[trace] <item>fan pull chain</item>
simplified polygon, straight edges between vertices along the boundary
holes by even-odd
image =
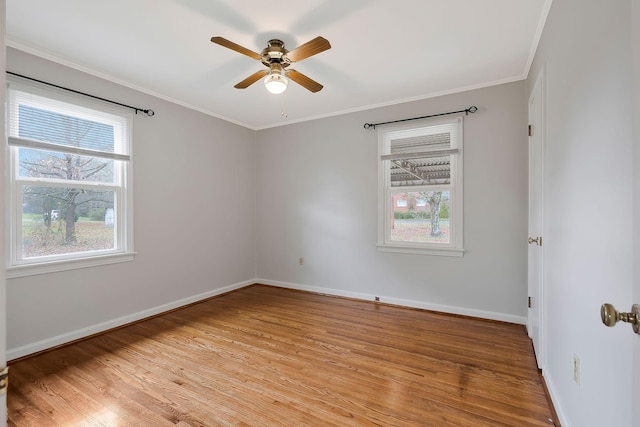
[[[281,116],[286,119],[288,116],[286,101],[286,90],[285,93],[282,94],[282,103]]]

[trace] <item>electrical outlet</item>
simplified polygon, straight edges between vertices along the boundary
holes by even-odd
[[[304,259],[305,258],[301,257],[299,259],[299,265],[304,265]]]
[[[578,356],[574,354],[573,367],[573,375],[575,383],[579,385],[580,383],[580,360]]]

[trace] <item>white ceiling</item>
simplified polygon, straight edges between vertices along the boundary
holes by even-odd
[[[29,52],[253,129],[260,129],[322,117],[525,79],[552,0],[281,0],[277,1],[243,0],[6,0],[7,45]],[[210,42],[211,36],[221,36],[259,53],[273,37],[282,39],[289,50],[318,36],[328,39],[333,48],[295,64],[296,69],[324,85],[324,89],[314,94],[292,82],[284,95],[269,94],[260,80],[244,90],[232,88],[235,84],[264,67],[260,62]]]

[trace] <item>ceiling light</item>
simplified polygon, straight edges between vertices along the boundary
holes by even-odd
[[[280,94],[284,92],[287,88],[288,84],[288,79],[284,75],[284,68],[279,64],[275,63],[271,65],[269,74],[264,78],[264,83],[266,88],[270,93],[275,94]]]
[[[288,84],[288,79],[278,74],[270,74],[264,78],[264,83],[266,88],[270,93],[275,94],[280,94],[284,92],[287,88]]]

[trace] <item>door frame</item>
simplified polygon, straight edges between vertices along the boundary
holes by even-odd
[[[3,264],[0,268],[0,372],[6,368],[6,349],[7,337],[6,326],[7,322],[6,317],[6,268],[4,264],[6,250],[5,245],[0,245],[0,259]],[[2,100],[0,107],[0,111],[1,117],[5,118],[5,110],[6,64],[6,0],[0,0],[0,36],[2,51],[0,54],[0,97]],[[0,393],[0,426],[7,426],[7,388],[5,387]],[[0,123],[0,135],[2,135],[2,140],[3,148],[0,153],[0,163],[4,169],[6,162],[6,158],[7,146],[4,119]],[[5,236],[5,210],[0,208],[0,235]],[[5,175],[0,176],[0,188],[5,189]]]

